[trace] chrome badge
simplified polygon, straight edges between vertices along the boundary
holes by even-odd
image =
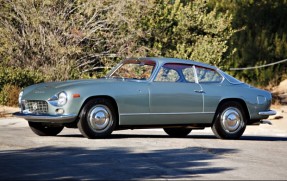
[[[38,107],[37,108],[37,103],[33,103],[32,106],[33,111],[36,111]]]

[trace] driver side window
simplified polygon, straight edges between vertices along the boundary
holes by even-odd
[[[178,73],[175,70],[163,67],[162,67],[159,72],[155,80],[155,81],[164,82],[174,82],[178,81],[180,77]]]

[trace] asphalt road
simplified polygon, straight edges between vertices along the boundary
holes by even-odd
[[[243,179],[270,180],[287,178],[287,150],[287,132],[286,126],[287,119],[274,120],[274,125],[264,125],[248,127],[241,140],[221,140],[214,137],[210,129],[192,131],[188,138],[169,138],[161,129],[139,130],[127,130],[114,132],[111,138],[105,139],[90,140],[83,137],[77,129],[64,129],[57,137],[39,137],[31,132],[26,121],[22,119],[10,118],[0,118],[0,180],[15,179],[35,180],[68,179],[77,180],[81,179],[120,180],[134,179],[139,180],[172,180],[177,179],[182,180],[189,179]]]

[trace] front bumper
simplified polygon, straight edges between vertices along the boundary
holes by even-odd
[[[19,112],[15,112],[17,113],[13,113],[13,116],[26,119],[27,120],[33,122],[42,122],[59,123],[70,123],[76,120],[77,119],[77,115],[71,114],[73,115],[57,115],[39,114],[31,114],[33,113],[26,114]]]
[[[259,115],[266,116],[276,115],[276,111],[272,110],[267,110],[269,111],[262,111],[258,113]]]

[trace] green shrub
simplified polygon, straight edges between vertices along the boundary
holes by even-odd
[[[20,67],[9,67],[1,65],[0,66],[0,91],[1,91],[4,85],[16,85],[16,86],[21,88],[37,83],[43,82],[45,79],[45,78],[41,72],[31,70],[19,68]]]
[[[9,67],[2,65],[0,65],[0,105],[11,106],[17,106],[18,104],[18,96],[21,89],[30,85],[37,83],[44,82],[45,78],[42,73],[40,73],[37,71],[30,70],[17,67]]]

